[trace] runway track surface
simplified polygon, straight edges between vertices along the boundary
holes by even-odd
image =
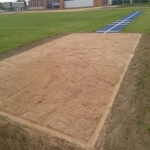
[[[135,12],[134,12],[120,19],[115,21],[116,22],[111,22],[113,23],[109,24],[106,26],[95,32],[98,33],[116,33],[123,29],[125,27],[129,24],[142,13],[141,11],[137,11]]]

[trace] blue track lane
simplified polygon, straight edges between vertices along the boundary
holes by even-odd
[[[104,27],[97,31],[95,32],[100,33],[116,33],[120,31],[121,30],[130,23],[142,13],[141,11],[137,11],[135,12],[134,12],[118,20],[117,20],[114,22]]]

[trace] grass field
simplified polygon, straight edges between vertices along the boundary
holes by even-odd
[[[149,45],[150,37],[150,8],[116,8],[114,9],[108,9],[89,11],[78,12],[42,13],[20,13],[5,15],[0,15],[0,54],[24,44],[58,34],[64,33],[83,32],[93,32],[102,27],[134,11],[141,10],[142,14],[124,29],[123,28],[123,32],[130,32],[149,33],[147,34],[143,34],[141,39],[138,48],[135,53],[134,57],[131,63],[117,98],[110,124],[109,129],[105,138],[103,146],[105,150],[108,149],[120,150],[124,149],[139,150],[150,150],[150,84],[150,43]],[[4,123],[2,124],[3,128],[0,128],[0,133],[7,132],[13,130],[12,134],[19,135],[19,131],[16,127],[15,130]],[[10,137],[12,137],[16,140],[19,136],[13,136],[5,134],[0,134],[0,143],[4,143],[2,145],[7,147],[6,142],[7,144],[7,139],[3,138],[8,136],[8,141],[10,141]],[[10,147],[14,147],[14,145],[10,145]],[[33,137],[29,140],[32,141]],[[24,142],[21,142],[25,146]],[[33,143],[36,144],[35,140]]]
[[[138,10],[142,10],[143,12],[141,16],[137,18],[134,22],[124,29],[124,31],[131,32],[150,32],[150,19],[149,17],[150,9],[142,8],[131,8],[129,9],[113,9],[89,11],[77,12],[67,12],[45,13],[20,13],[5,15],[0,15],[0,53],[2,53],[27,43],[48,37],[58,34],[62,33],[83,32],[91,32],[95,31],[100,28],[103,27],[109,23],[126,15],[134,11]]]

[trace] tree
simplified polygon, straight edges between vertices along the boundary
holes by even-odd
[[[0,1],[0,9],[4,10],[5,9]]]

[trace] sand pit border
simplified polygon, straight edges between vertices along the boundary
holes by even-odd
[[[100,147],[101,141],[104,135],[104,130],[103,132],[104,127],[107,123],[108,118],[111,111],[111,108],[113,104],[118,91],[125,75],[128,69],[130,62],[134,55],[134,53],[141,37],[141,34],[133,48],[134,52],[130,55],[126,64],[124,68],[124,70],[120,77],[120,78],[116,86],[115,87],[113,94],[106,108],[106,110],[96,128],[93,134],[87,143],[81,140],[74,138],[59,131],[55,129],[51,128],[47,128],[41,125],[35,123],[10,114],[2,111],[0,111],[0,115],[5,117],[11,120],[16,123],[21,125],[25,127],[30,127],[31,129],[40,131],[40,132],[48,134],[50,136],[59,140],[66,140],[68,144],[68,145],[72,146],[77,149],[90,150],[94,150],[94,148],[96,149]]]
[[[41,132],[49,135],[53,137],[58,139],[62,139],[66,140],[70,143],[71,147],[73,142],[74,145],[74,142],[77,146],[78,148],[78,146],[83,149],[88,149],[93,147],[90,146],[92,145],[88,143],[80,140],[78,140],[72,137],[60,132],[60,131],[54,129],[50,127],[48,128],[45,127],[37,124],[33,122],[23,119],[17,116],[15,116],[11,114],[1,111],[0,110],[0,115],[7,118],[8,119],[9,119],[14,122],[25,127],[29,127],[30,129],[37,130]]]
[[[124,66],[124,70],[120,77],[120,78],[114,90],[112,97],[111,97],[109,102],[106,108],[106,110],[101,119],[96,129],[91,137],[89,141],[89,143],[93,144],[91,145],[97,148],[100,146],[102,139],[104,135],[102,134],[105,134],[103,130],[104,128],[104,124],[107,124],[107,122],[105,121],[109,120],[109,114],[111,113],[111,109],[115,100],[116,96],[118,92],[122,82],[123,82],[124,77],[127,71],[131,61],[134,55],[136,49],[142,36],[142,34],[138,39],[133,49],[134,50],[132,54],[130,54],[129,59],[128,58],[125,68]]]

